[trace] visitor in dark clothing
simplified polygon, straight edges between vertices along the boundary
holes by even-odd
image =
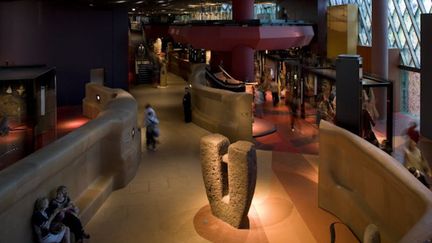
[[[68,195],[67,188],[64,186],[59,186],[57,190],[56,197],[50,201],[50,210],[63,209],[64,211],[64,215],[62,219],[62,223],[69,227],[73,234],[74,232],[76,242],[81,242],[84,238],[88,239],[90,237],[84,230],[81,222],[78,216],[79,210],[72,202]]]
[[[35,235],[35,241],[38,243],[70,243],[69,228],[65,226],[56,220],[63,210],[59,208],[55,209],[50,215],[48,210],[49,202],[46,197],[42,197],[37,199],[35,203],[34,210],[32,217],[32,224]]]

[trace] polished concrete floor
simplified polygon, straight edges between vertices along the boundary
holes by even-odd
[[[86,227],[91,236],[90,242],[118,243],[129,242],[330,242],[329,225],[339,219],[317,207],[317,155],[275,151],[258,150],[258,176],[255,194],[249,214],[250,229],[244,230],[234,229],[212,216],[210,212],[201,174],[199,143],[201,137],[209,132],[193,124],[183,122],[182,99],[185,82],[170,73],[168,88],[159,89],[148,86],[138,86],[130,90],[139,103],[139,120],[142,124],[144,105],[151,102],[159,116],[161,132],[160,143],[156,151],[146,151],[145,140],[142,135],[143,149],[142,161],[136,176],[128,186],[113,192]],[[352,234],[341,224],[336,227],[338,242],[357,242]]]

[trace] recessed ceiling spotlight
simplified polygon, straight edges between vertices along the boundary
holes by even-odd
[[[114,3],[125,3],[127,1],[123,0],[119,0]]]
[[[166,1],[164,0],[158,0],[157,3],[164,3]]]
[[[133,8],[132,7],[132,11],[135,11],[137,9]]]
[[[141,4],[145,1],[137,1],[136,4]]]

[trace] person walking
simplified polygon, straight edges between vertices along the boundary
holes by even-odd
[[[298,101],[297,97],[293,94],[292,94],[289,100],[289,105],[291,112],[291,131],[294,132],[295,130],[295,123],[297,123],[297,115],[298,105]]]
[[[185,93],[183,97],[183,103],[184,115],[184,119],[185,123],[188,123],[192,121],[192,114],[191,99],[191,95],[188,87],[185,88]]]
[[[150,150],[155,151],[156,149],[156,139],[159,135],[159,129],[158,127],[159,121],[154,110],[149,103],[145,107],[145,116],[146,136],[146,141],[147,149]]]
[[[264,114],[263,108],[264,102],[264,96],[262,91],[260,91],[258,86],[254,86],[253,89],[254,105],[255,116],[259,118],[263,118]]]
[[[278,105],[279,101],[279,90],[277,82],[275,80],[271,80],[273,81],[270,84],[270,90],[272,95],[273,107],[276,107]]]

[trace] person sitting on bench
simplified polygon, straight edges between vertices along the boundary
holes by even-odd
[[[69,228],[65,226],[56,220],[63,210],[59,208],[54,210],[50,215],[47,210],[49,205],[49,201],[45,196],[36,200],[32,217],[32,224],[35,235],[35,241],[39,243],[70,243],[70,237]]]
[[[72,202],[68,195],[67,187],[62,185],[58,187],[56,193],[56,197],[51,200],[50,206],[50,210],[64,209],[64,217],[62,220],[63,223],[70,228],[73,234],[74,232],[76,242],[82,242],[84,237],[86,239],[90,238],[89,234],[85,233],[81,222],[78,216],[79,210]]]

